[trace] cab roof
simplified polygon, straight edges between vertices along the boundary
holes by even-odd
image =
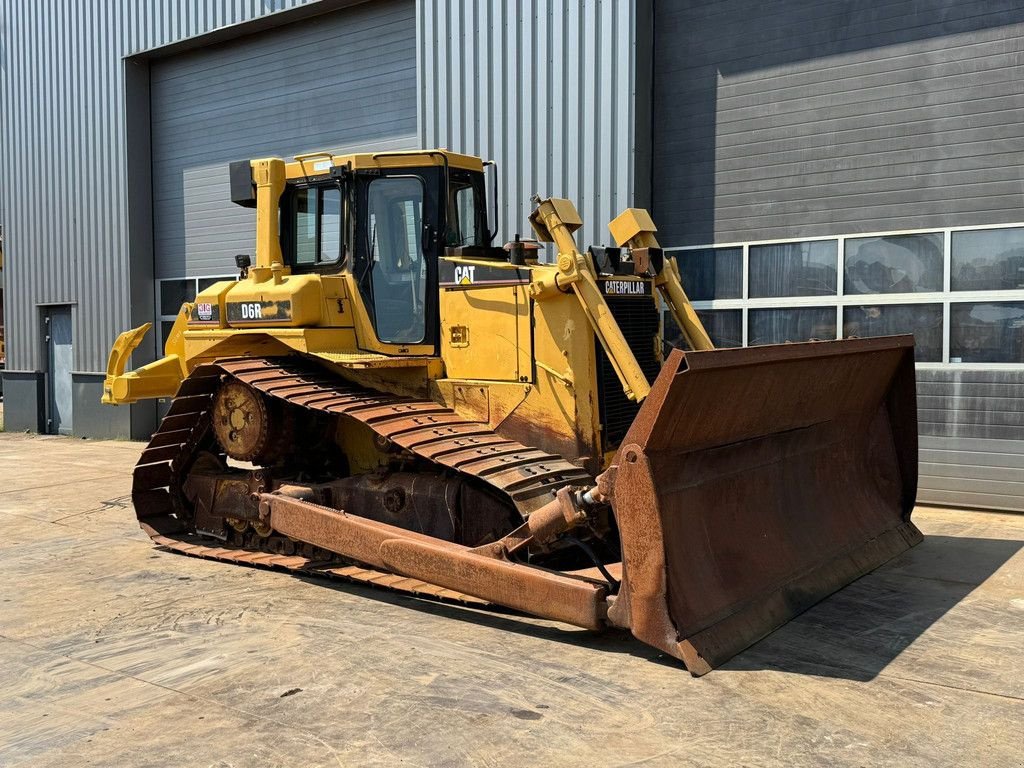
[[[479,157],[453,152],[446,149],[423,149],[425,150],[387,151],[368,153],[334,154],[328,151],[307,153],[297,156],[292,160],[286,162],[286,178],[290,180],[318,176],[329,173],[332,167],[347,167],[353,170],[420,167],[427,166],[443,166],[447,163],[449,167],[481,172],[484,164]]]

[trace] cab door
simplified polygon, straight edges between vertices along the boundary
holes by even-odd
[[[441,183],[440,169],[435,168],[413,168],[360,174],[358,178],[358,220],[353,270],[378,340],[385,344],[437,346],[438,334],[437,264],[443,227],[438,202]]]

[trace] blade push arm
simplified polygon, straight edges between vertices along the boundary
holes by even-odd
[[[711,350],[715,347],[688,299],[682,285],[676,260],[666,255],[664,267],[654,281],[691,349],[696,350]],[[633,248],[661,248],[654,234],[657,229],[646,209],[628,208],[608,225],[618,245]]]
[[[625,339],[598,286],[593,264],[578,251],[572,233],[583,224],[572,202],[564,199],[550,198],[537,201],[537,208],[529,218],[539,239],[544,242],[554,242],[558,250],[557,270],[536,280],[530,287],[533,298],[538,299],[571,289],[581,304],[595,333],[615,371],[629,400],[642,401],[650,391],[650,386],[644,373]]]

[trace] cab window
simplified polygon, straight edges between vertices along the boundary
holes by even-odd
[[[451,173],[448,208],[448,224],[445,244],[449,247],[461,247],[486,245],[487,238],[482,213],[482,202],[484,197],[482,189],[482,175],[454,169]]]
[[[418,343],[424,340],[426,328],[425,301],[426,297],[427,267],[422,248],[424,185],[421,178],[413,176],[375,178],[369,183],[367,195],[367,227],[369,272],[377,336],[382,341],[396,343]]]
[[[476,208],[476,192],[472,185],[467,184],[453,187],[453,196],[452,215],[450,216],[448,246],[470,246],[478,244],[478,234]]]
[[[342,194],[338,186],[322,186],[297,189],[294,194],[294,265],[310,267],[337,263],[341,257],[342,229]]]

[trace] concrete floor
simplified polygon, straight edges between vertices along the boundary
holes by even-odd
[[[129,501],[130,469],[141,445],[3,433],[0,442],[0,766],[495,765],[621,766],[628,765],[1024,765],[1024,516],[927,509],[915,514],[926,542],[816,607],[720,669],[699,680],[628,636],[600,636],[545,622],[421,601],[360,586],[338,585],[159,552],[136,527]]]

